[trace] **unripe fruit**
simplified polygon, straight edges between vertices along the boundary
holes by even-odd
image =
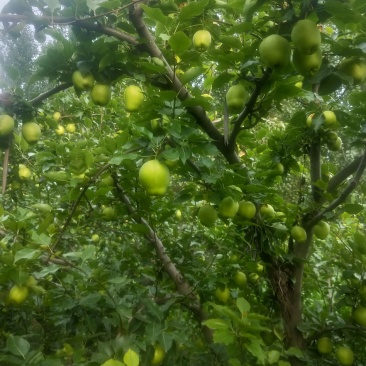
[[[73,84],[77,89],[84,90],[88,90],[92,88],[95,82],[94,77],[91,73],[82,74],[81,71],[77,70],[73,72],[72,79]]]
[[[37,123],[33,122],[28,122],[22,125],[22,135],[24,139],[27,143],[31,145],[37,143],[42,133],[41,134],[41,129],[39,125]]]
[[[238,84],[239,85],[234,85],[230,87],[226,94],[226,102],[228,109],[229,113],[240,113],[244,108],[248,98],[248,93],[244,87],[242,85]]]
[[[15,124],[14,119],[11,117],[7,115],[0,115],[0,136],[4,136],[9,135],[13,131]]]
[[[200,30],[196,32],[193,37],[193,45],[196,50],[200,52],[202,52],[206,51],[209,47],[211,43],[211,35],[209,31],[205,30]]]
[[[14,303],[19,304],[23,303],[26,299],[28,296],[28,288],[24,286],[15,285],[10,289],[9,296],[9,300]]]
[[[55,112],[53,115],[53,120],[57,122],[59,121],[61,117],[61,113],[59,112]]]
[[[335,128],[337,124],[337,118],[334,112],[330,111],[325,111],[322,113],[324,120],[324,125],[323,123],[324,128]]]
[[[349,348],[345,346],[340,346],[335,352],[335,354],[336,358],[340,365],[345,366],[352,366],[354,361],[354,356],[353,351]]]
[[[152,361],[151,360],[151,365],[155,365],[153,366],[159,365],[162,363],[165,356],[165,351],[162,346],[161,346],[158,344],[154,346],[154,353]]]
[[[333,344],[330,338],[326,337],[322,337],[317,340],[317,348],[320,354],[327,354],[331,353],[333,348]]]
[[[313,122],[314,121],[312,121],[315,114],[313,113],[311,114],[307,117],[306,122],[307,127],[311,128],[314,127]]]
[[[226,287],[222,288],[218,287],[215,292],[215,296],[219,301],[223,303],[227,303],[228,300],[230,296],[230,291],[228,287]]]
[[[342,141],[340,137],[336,137],[338,138],[334,141],[329,141],[327,144],[329,150],[334,151],[339,151],[342,147]]]
[[[305,242],[307,238],[307,234],[306,231],[300,226],[296,225],[292,227],[291,231],[291,235],[295,241],[299,243],[303,243]]]
[[[294,49],[292,61],[295,68],[297,72],[301,75],[305,77],[313,77],[319,70],[321,66],[322,62],[322,53],[320,49],[319,49],[310,55],[306,55],[302,54],[296,49]]]
[[[110,86],[105,84],[97,83],[92,88],[90,95],[93,102],[95,104],[99,106],[106,106],[109,102],[111,99],[111,88]]]
[[[259,54],[261,59],[266,66],[275,70],[278,70],[286,67],[290,61],[291,51],[291,46],[289,42],[285,38],[277,34],[273,34],[263,39],[259,46]]]
[[[117,213],[115,209],[116,208],[111,207],[104,207],[102,211],[102,215],[103,219],[107,220],[108,221],[116,219]]]
[[[91,238],[93,240],[91,241],[98,242],[99,240],[100,239],[98,234],[93,234]]]
[[[66,131],[70,133],[74,133],[76,130],[75,124],[71,123],[70,123],[66,125]]]
[[[357,58],[348,58],[342,61],[339,67],[339,72],[349,78],[351,78],[351,84],[357,85],[363,82],[366,78],[366,62]]]
[[[244,218],[250,220],[255,217],[256,213],[256,207],[253,202],[247,201],[240,201],[239,204],[238,214],[239,216]]]
[[[139,181],[140,183],[146,191],[148,195],[164,195],[166,192],[169,185],[170,179],[170,175],[169,170],[166,166],[155,159],[147,162],[142,165],[139,171]]]
[[[56,134],[60,136],[64,134],[65,133],[65,129],[62,125],[58,125],[57,129],[55,130]]]
[[[270,218],[274,216],[275,214],[274,208],[270,205],[269,204],[265,204],[260,207],[260,213],[263,219],[264,218]]]
[[[314,226],[313,231],[314,229],[314,235],[318,238],[322,240],[326,239],[330,232],[330,227],[328,223],[324,221],[320,221]]]
[[[144,95],[140,87],[133,85],[129,85],[124,91],[124,103],[126,111],[131,112],[135,112],[139,111],[143,103],[144,99]]]
[[[321,35],[316,23],[308,19],[300,20],[294,25],[291,34],[291,39],[296,49],[302,54],[307,55],[311,55],[315,53],[319,48],[321,44]]]
[[[356,323],[363,327],[366,327],[366,308],[360,305],[354,310],[353,317]]]
[[[182,214],[181,210],[177,209],[179,210],[176,210],[175,214],[175,218],[178,220],[181,220],[182,216]]]
[[[24,165],[19,165],[18,175],[21,181],[22,180],[27,180],[31,177],[32,173],[30,169]]]
[[[247,282],[247,278],[244,272],[239,271],[237,272],[236,272],[233,279],[236,285],[240,288],[244,288],[246,286]]]
[[[220,215],[223,217],[229,218],[233,218],[236,214],[238,211],[239,207],[239,203],[235,201],[232,197],[228,196],[223,199],[220,203],[218,210]]]
[[[204,226],[208,227],[212,227],[217,219],[218,215],[216,209],[212,206],[208,204],[201,206],[198,212],[198,218],[201,224]]]

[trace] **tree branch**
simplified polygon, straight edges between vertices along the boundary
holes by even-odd
[[[186,305],[193,313],[200,324],[208,318],[203,310],[201,304],[197,299],[197,295],[194,290],[186,281],[180,272],[165,251],[165,248],[161,240],[149,224],[146,219],[138,215],[132,205],[130,200],[119,185],[116,183],[116,193],[118,197],[124,204],[129,214],[133,217],[134,221],[144,225],[147,230],[145,236],[150,243],[154,246],[158,259],[162,264],[165,271],[176,286],[177,292],[190,301]],[[203,331],[207,341],[212,342],[212,331],[203,325]]]
[[[177,94],[178,97],[182,102],[192,97],[188,91],[177,77],[162,53],[156,44],[154,39],[145,24],[142,18],[143,11],[140,7],[136,7],[130,11],[130,19],[134,26],[139,36],[145,40],[145,45],[151,57],[157,57],[163,60],[166,66],[166,75],[172,84],[172,88]],[[214,144],[225,157],[230,164],[235,164],[240,163],[240,159],[234,150],[230,151],[225,144],[223,136],[210,120],[201,106],[192,106],[190,107],[186,107],[187,111],[195,118],[196,122],[206,133],[213,141]]]
[[[69,88],[73,85],[72,82],[68,82],[59,85],[52,89],[39,95],[36,97],[28,101],[28,102],[34,106],[35,106],[39,105],[42,101],[55,94],[56,94],[61,91],[65,90]]]
[[[361,155],[353,160],[352,162],[342,169],[333,177],[329,180],[327,190],[330,193],[334,192],[337,187],[345,180],[357,170],[361,161],[363,156]]]
[[[307,230],[313,227],[316,223],[320,221],[326,213],[333,210],[343,203],[352,191],[357,187],[366,167],[366,149],[358,166],[357,170],[354,177],[345,188],[342,193],[325,208],[313,217],[312,219],[305,223],[304,228]]]
[[[96,21],[90,22],[89,18],[83,19],[79,19],[72,17],[54,17],[48,16],[26,15],[0,14],[0,22],[10,22],[17,23],[22,22],[28,24],[32,24],[38,26],[46,25],[44,26],[55,25],[66,26],[75,25],[87,29],[87,30],[105,34],[113,37],[117,39],[131,44],[135,46],[138,44],[136,38],[126,33],[116,29],[107,26],[103,26],[95,22]]]
[[[236,139],[241,129],[242,124],[248,115],[252,113],[255,105],[260,94],[263,86],[268,80],[272,72],[271,69],[267,68],[263,75],[260,79],[256,81],[256,86],[249,99],[244,110],[240,114],[234,122],[234,126],[229,138],[228,147],[229,150],[234,151],[235,147]]]
[[[310,147],[309,158],[310,156],[310,172],[313,198],[316,203],[319,203],[322,197],[322,189],[315,184],[321,179],[321,145],[319,140],[313,142]]]

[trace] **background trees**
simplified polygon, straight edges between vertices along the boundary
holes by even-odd
[[[1,203],[2,269],[2,362],[7,364],[76,365],[199,364],[220,365],[261,364],[296,365],[337,364],[338,347],[351,347],[356,365],[365,361],[365,330],[363,321],[354,322],[353,310],[364,311],[365,301],[364,167],[365,67],[363,29],[365,22],[363,1],[285,2],[202,1],[185,3],[169,1],[144,2],[25,1],[21,4],[11,0],[11,7],[0,16],[6,33],[24,23],[47,35],[45,46],[34,61],[34,70],[27,85],[15,77],[12,81],[20,90],[33,83],[49,81],[50,88],[25,98],[35,109],[31,111],[11,85],[1,99],[4,113],[15,114],[17,124],[11,149],[7,187]],[[285,63],[281,69],[276,61],[266,69],[258,50],[263,39],[275,33],[290,41],[294,23],[306,18],[316,22],[321,34],[322,63],[314,65]],[[155,158],[169,166],[172,181],[165,196],[149,196],[139,183],[139,168],[147,161]],[[111,87],[111,101],[94,105],[90,91],[71,87],[74,71],[93,75],[104,91]],[[42,126],[42,136],[36,145],[28,145],[22,136],[22,125],[32,120]],[[222,200],[251,202],[256,206],[255,218],[235,214],[237,204],[223,211]],[[145,97],[140,108],[126,107],[125,91],[130,85],[140,87]],[[233,85],[242,85],[243,108],[233,110],[227,92]],[[197,216],[200,208],[208,204],[221,214],[213,225]],[[322,336],[333,342],[332,353],[326,353],[316,342]],[[195,49],[194,33],[207,29],[212,41],[204,37]],[[331,226],[328,237],[313,228],[323,221]],[[289,235],[294,225],[306,230],[306,239]]]

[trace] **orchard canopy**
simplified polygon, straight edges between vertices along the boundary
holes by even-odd
[[[197,365],[228,365],[233,366],[366,365],[366,181],[366,2],[362,0],[327,0],[279,1],[247,0],[108,0],[9,0],[1,11],[0,100],[0,132],[2,189],[0,203],[0,365],[80,366]]]

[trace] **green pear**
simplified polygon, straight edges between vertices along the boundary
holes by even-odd
[[[328,223],[324,221],[320,221],[314,226],[313,231],[314,229],[314,235],[318,238],[322,240],[326,239],[330,232],[330,227]]]
[[[299,49],[294,49],[292,61],[295,68],[297,72],[301,75],[305,77],[313,77],[317,73],[321,66],[322,62],[322,53],[320,49],[316,50],[313,54],[309,55],[300,53]]]
[[[337,139],[333,141],[328,141],[327,144],[329,150],[333,151],[337,151],[341,150],[342,146],[342,141],[340,137],[337,137]]]
[[[259,46],[259,54],[261,59],[266,66],[275,70],[279,70],[285,68],[288,64],[290,60],[291,54],[291,46],[288,40],[281,36],[276,34],[273,34],[263,39]]]
[[[319,48],[321,44],[321,35],[316,23],[308,19],[300,20],[294,25],[291,34],[291,39],[296,49],[302,54],[307,55],[311,55],[315,53]]]
[[[212,206],[208,204],[204,204],[206,205],[201,206],[198,212],[198,218],[200,222],[203,226],[210,227],[212,227],[217,219],[217,214],[216,209]]]
[[[250,220],[254,218],[256,214],[256,208],[255,204],[249,201],[240,201],[239,204],[238,214],[239,216],[244,218]]]
[[[233,197],[228,196],[223,199],[220,203],[219,208],[219,214],[223,217],[229,218],[233,218],[236,214],[238,211],[239,207],[239,203],[232,198]]]
[[[307,234],[306,231],[300,226],[296,225],[292,227],[291,231],[291,235],[295,241],[299,243],[303,243],[305,242],[307,238]]]
[[[230,87],[226,94],[226,102],[228,109],[230,113],[240,113],[244,108],[248,98],[248,93],[244,87],[242,85],[238,84],[239,85],[234,85]]]
[[[352,84],[357,85],[363,82],[366,78],[366,62],[357,58],[353,57],[345,59],[341,62],[341,63],[339,67],[339,72],[347,77],[352,79]]]

